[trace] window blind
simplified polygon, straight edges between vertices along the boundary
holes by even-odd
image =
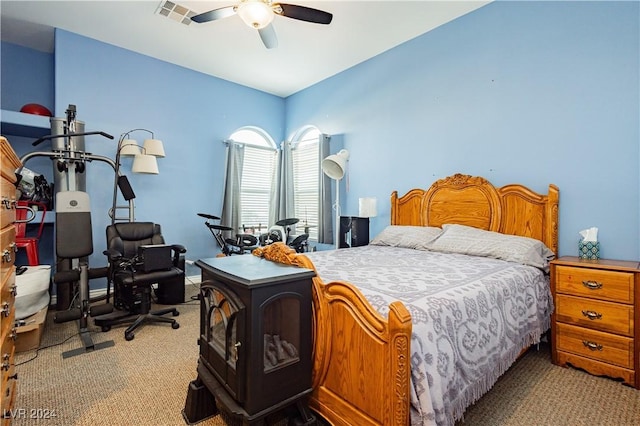
[[[276,150],[267,149],[245,145],[245,151],[242,176],[240,200],[241,206],[241,226],[250,227],[261,228],[264,233],[268,227],[269,209],[272,187],[275,178]]]
[[[295,210],[296,216],[300,221],[297,226],[297,234],[303,233],[305,224],[310,225],[309,234],[310,240],[317,240],[318,224],[318,212],[319,197],[318,193],[319,183],[319,146],[317,137],[310,140],[304,140],[296,144],[292,151],[293,174],[295,201]]]

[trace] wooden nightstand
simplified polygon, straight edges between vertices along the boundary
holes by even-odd
[[[609,260],[588,260],[575,257],[562,257],[551,262],[551,286],[555,308],[552,317],[552,359],[554,364],[565,366],[570,365],[583,369],[592,374],[607,376],[618,379],[640,390],[640,266],[638,262]]]

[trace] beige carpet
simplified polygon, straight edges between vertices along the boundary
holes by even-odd
[[[458,422],[457,426],[475,425],[490,426],[506,425],[513,426],[527,425],[532,426],[640,426],[640,391],[607,378],[593,376],[576,369],[556,366],[551,363],[550,350],[548,344],[541,344],[539,350],[531,349],[497,382],[493,389],[466,411],[463,422]]]
[[[77,321],[61,324],[54,324],[51,316],[56,311],[50,310],[40,346],[45,346],[64,341],[69,336],[76,335],[61,345],[38,351],[36,358],[31,361],[27,361],[36,355],[35,351],[20,353],[16,358],[17,363],[27,362],[16,368],[19,375],[16,408],[49,410],[56,416],[48,421],[25,419],[16,419],[13,424],[17,426],[38,424],[57,425],[185,425],[181,412],[184,407],[189,382],[195,379],[198,353],[197,339],[199,332],[199,306],[195,300],[178,306],[181,315],[175,318],[181,326],[175,330],[168,324],[148,324],[139,329],[131,342],[124,339],[124,327],[114,327],[104,334],[99,328],[91,326],[95,343],[111,340],[115,341],[115,346],[64,359],[60,356],[63,352],[81,347],[81,339],[77,336],[78,328]],[[204,426],[226,424],[219,418],[200,423]],[[187,293],[194,294],[195,290],[189,285]]]
[[[173,330],[168,324],[146,325],[136,333],[134,341],[124,341],[122,326],[105,333],[94,327],[93,342],[114,340],[115,346],[65,359],[60,356],[63,352],[81,347],[77,323],[56,324],[52,322],[53,309],[49,313],[41,343],[42,347],[62,342],[72,335],[66,342],[49,348],[17,354],[18,394],[15,408],[24,408],[27,415],[33,410],[56,415],[48,420],[18,418],[12,423],[16,426],[47,425],[85,425],[90,426],[145,425],[179,426],[186,425],[181,413],[184,406],[189,382],[195,379],[198,350],[197,339],[199,332],[199,305],[194,301],[179,305],[179,329]],[[576,370],[560,368],[551,364],[547,346],[542,346],[539,352],[531,351],[509,370],[492,390],[467,411],[464,422],[457,425],[575,425],[640,425],[640,392],[609,379],[594,377]],[[226,423],[218,416],[198,424],[205,426],[217,426]],[[191,284],[187,289],[188,296],[198,291]]]

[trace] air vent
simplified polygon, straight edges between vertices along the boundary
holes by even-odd
[[[161,2],[156,12],[158,15],[164,16],[182,24],[187,25],[191,24],[191,17],[197,14],[196,12],[192,11],[185,7],[175,3],[171,1],[166,0]]]

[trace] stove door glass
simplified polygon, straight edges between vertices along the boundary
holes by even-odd
[[[264,372],[267,373],[295,363],[299,362],[300,334],[300,312],[301,304],[298,297],[283,296],[271,301],[266,305],[263,311],[263,326]]]

